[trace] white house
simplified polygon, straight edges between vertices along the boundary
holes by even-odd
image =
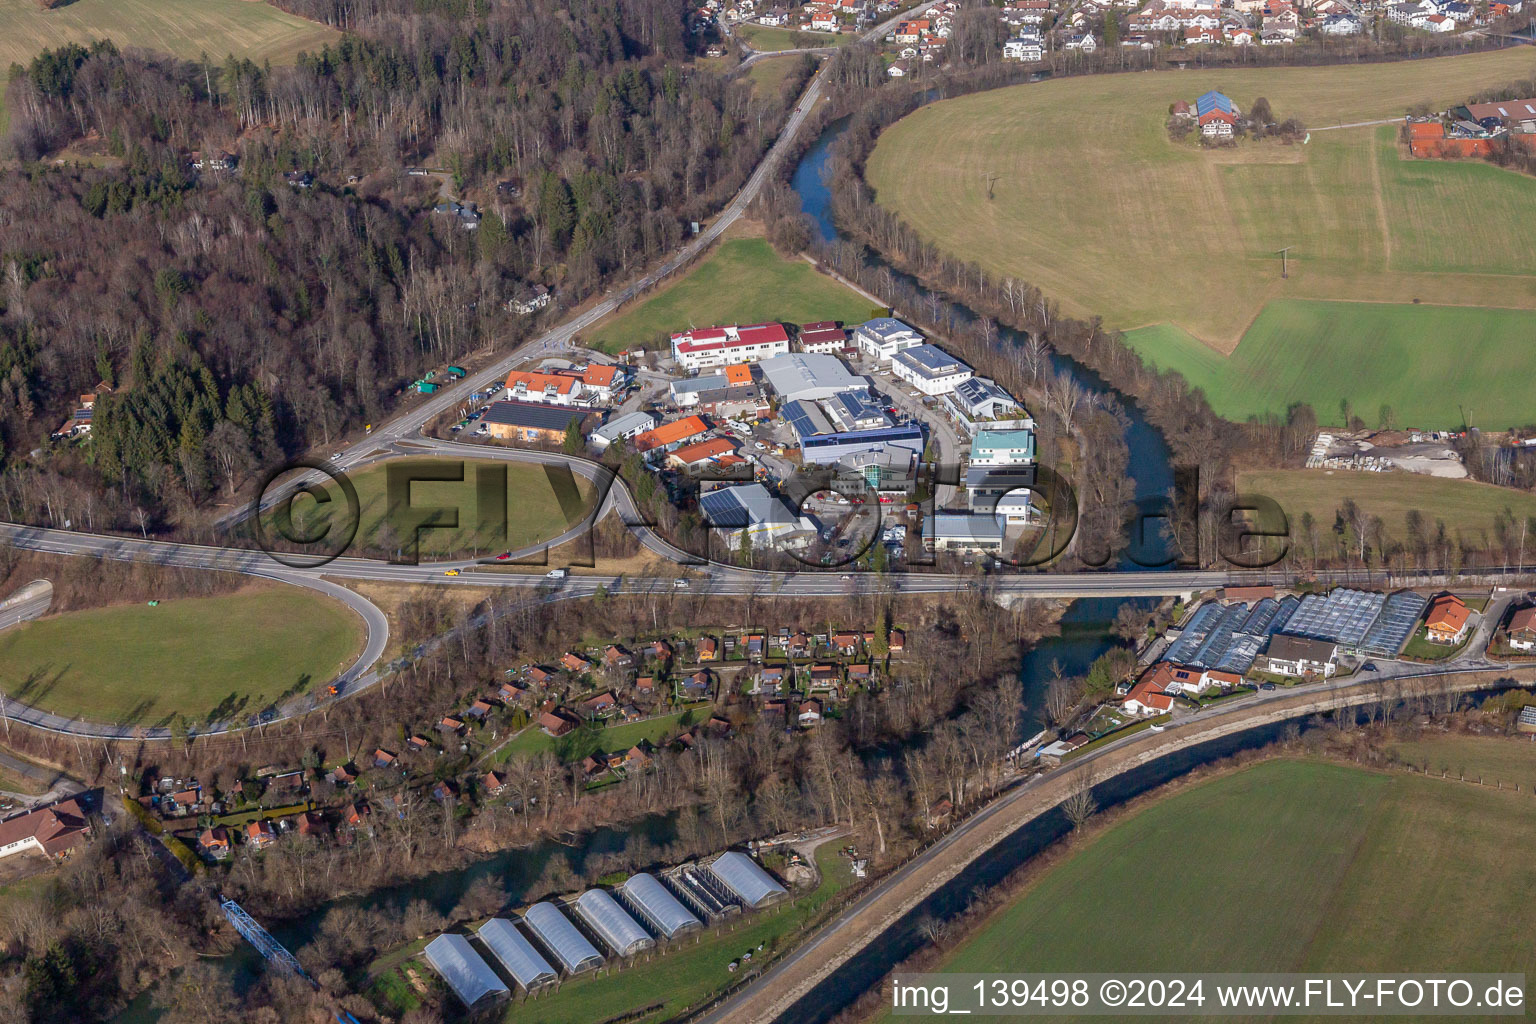
[[[1043,44],[1038,36],[1021,36],[1008,39],[1005,43],[1003,49],[1003,55],[1004,59],[1026,62],[1038,62],[1043,60]]]
[[[1337,644],[1323,640],[1278,634],[1271,639],[1267,655],[1269,670],[1278,674],[1290,676],[1320,675],[1326,679],[1336,672]]]
[[[1326,18],[1318,25],[1318,30],[1322,35],[1337,36],[1348,36],[1360,34],[1363,30],[1363,26],[1359,19],[1350,14],[1335,14]]]
[[[1064,49],[1075,50],[1085,53],[1093,53],[1097,48],[1097,43],[1091,32],[1070,38],[1063,46]]]
[[[1508,644],[1514,649],[1527,652],[1536,651],[1536,607],[1527,607],[1516,611],[1511,618],[1508,633]]]
[[[898,352],[924,344],[922,335],[905,323],[890,317],[882,317],[867,321],[855,328],[854,337],[857,347],[866,357],[880,361],[890,361]]]
[[[892,360],[892,375],[908,383],[924,395],[935,396],[950,393],[962,382],[974,376],[971,367],[935,346],[924,344],[899,351]]]
[[[590,433],[588,437],[589,442],[600,452],[616,441],[629,439],[654,428],[659,424],[656,417],[647,412],[635,411],[618,416]]]
[[[61,856],[86,840],[90,827],[87,808],[81,803],[83,797],[77,797],[9,818],[0,823],[0,858],[28,852],[39,852],[51,857]]]

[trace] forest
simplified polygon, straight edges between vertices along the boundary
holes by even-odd
[[[7,152],[18,159],[0,173],[0,268],[0,507],[7,518],[138,531],[194,525],[259,469],[385,416],[413,377],[487,347],[515,344],[542,321],[508,313],[507,300],[535,283],[551,287],[560,300],[546,318],[675,249],[691,220],[705,216],[737,191],[774,136],[802,75],[776,95],[754,95],[750,81],[692,67],[691,7],[679,0],[622,0],[610,3],[291,3],[292,11],[346,27],[347,36],[286,68],[232,59],[191,61],[103,44],[61,46],[9,71]],[[100,383],[108,385],[93,413],[94,443],[50,446],[49,436]],[[431,209],[447,196],[479,200],[480,226],[472,231]],[[194,167],[198,155],[232,156],[233,170]],[[418,165],[444,168],[439,177],[404,174]]]

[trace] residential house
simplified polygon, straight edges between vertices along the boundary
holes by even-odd
[[[609,668],[625,668],[633,665],[634,661],[633,655],[621,645],[610,645],[605,648],[603,655],[604,665]]]
[[[412,753],[419,753],[430,749],[433,745],[431,740],[420,733],[411,735],[407,740],[407,745]]]
[[[367,803],[360,801],[355,801],[348,804],[342,814],[343,822],[350,828],[356,828],[362,825],[365,818],[371,815],[371,809]]]
[[[1269,671],[1282,675],[1300,677],[1311,675],[1319,675],[1326,679],[1336,672],[1337,646],[1334,642],[1311,638],[1278,634],[1271,638],[1266,655],[1266,661]]]
[[[789,337],[782,323],[762,323],[750,325],[735,325],[696,329],[671,335],[671,354],[678,366],[690,372],[705,368],[737,363],[755,362],[789,352]]]
[[[923,344],[902,350],[893,357],[891,369],[893,376],[907,383],[924,395],[936,396],[951,393],[959,384],[974,376],[971,367],[937,347],[929,344]]]
[[[1098,48],[1098,44],[1094,36],[1089,32],[1069,38],[1063,45],[1063,49],[1074,50],[1084,53],[1092,53]]]
[[[227,858],[231,851],[231,842],[228,830],[223,827],[214,827],[205,830],[200,834],[197,843],[198,852],[206,858],[217,861]]]
[[[857,655],[861,638],[859,633],[849,632],[839,632],[831,635],[830,640],[830,645],[841,654],[848,656]]]
[[[776,697],[782,693],[786,679],[786,671],[783,667],[775,666],[769,666],[761,669],[758,678],[757,693],[764,696]]]
[[[1508,643],[1514,649],[1527,652],[1536,651],[1536,606],[1517,609],[1510,619],[1508,631]]]
[[[796,632],[787,639],[784,645],[786,655],[793,658],[802,658],[808,656],[813,648],[812,638],[804,632]]]
[[[624,375],[617,365],[593,363],[589,362],[582,370],[581,381],[584,392],[591,400],[604,403],[611,402],[616,396],[618,389],[624,385]]]
[[[1454,646],[1461,643],[1466,637],[1470,625],[1472,613],[1470,608],[1456,596],[1447,594],[1438,597],[1430,603],[1425,615],[1426,639],[1431,643]]]
[[[663,425],[635,436],[633,442],[635,449],[643,453],[653,450],[670,451],[707,432],[709,428],[707,424],[700,416],[692,415]]]
[[[1133,685],[1121,702],[1122,709],[1130,714],[1147,716],[1164,714],[1171,712],[1174,698],[1162,689],[1162,676],[1155,667]]]
[[[797,707],[797,724],[803,728],[814,727],[822,721],[822,705],[820,701],[814,698],[803,700]]]
[[[922,335],[905,323],[890,317],[880,317],[861,324],[854,329],[854,339],[859,350],[868,358],[883,362],[891,360],[899,352],[923,344]]]
[[[782,717],[787,716],[787,701],[783,699],[775,698],[764,701],[762,713],[765,717],[769,716]]]
[[[249,822],[245,829],[245,841],[254,848],[258,850],[263,849],[275,843],[277,836],[270,822],[266,818]]]
[[[712,637],[702,637],[695,643],[699,662],[714,661],[719,660],[719,642]]]
[[[561,667],[574,674],[582,674],[592,670],[593,664],[587,658],[572,652],[568,652],[561,657]]]
[[[836,696],[841,677],[840,668],[836,664],[824,663],[818,663],[811,665],[806,675],[809,691],[813,693],[823,692]]]
[[[1027,35],[1020,34],[1005,41],[1003,49],[1003,58],[1007,60],[1014,60],[1028,63],[1039,62],[1043,60],[1044,54],[1043,42],[1040,36],[1035,34]]]
[[[906,637],[904,631],[899,629],[891,629],[888,642],[889,650],[893,653],[900,653],[905,651],[905,645]]]
[[[441,803],[450,801],[459,795],[459,786],[451,780],[440,780],[435,783],[431,791],[432,798]]]
[[[546,686],[553,681],[555,674],[554,672],[541,666],[530,666],[527,672],[529,679],[533,682],[542,686]]]
[[[1360,34],[1363,30],[1363,24],[1359,18],[1351,14],[1345,13],[1331,14],[1318,24],[1317,29],[1321,34],[1331,36],[1350,36]]]
[[[873,670],[871,665],[867,663],[854,663],[847,666],[847,676],[850,684],[868,685],[873,677]]]
[[[567,372],[546,373],[542,372],[514,370],[505,379],[505,398],[510,401],[567,406],[583,404],[586,393],[581,376]]]
[[[496,705],[486,698],[477,698],[465,712],[467,717],[482,721],[495,710]]]
[[[618,705],[616,699],[611,691],[603,691],[581,702],[580,706],[584,715],[589,718],[595,718],[617,710]]]
[[[334,768],[327,774],[327,778],[334,786],[343,787],[356,783],[358,775],[357,768],[349,763]]]
[[[643,771],[650,767],[652,760],[650,753],[643,746],[635,745],[624,754],[623,766],[626,771],[632,773]]]
[[[375,768],[387,768],[396,764],[398,755],[379,747],[375,752],[372,763]]]
[[[505,777],[494,771],[489,771],[480,777],[481,788],[486,795],[494,796],[500,793],[505,786]]]
[[[446,735],[461,736],[465,733],[465,724],[463,720],[453,715],[445,715],[437,725],[438,731]]]
[[[711,674],[706,670],[701,669],[684,678],[682,682],[682,687],[685,698],[690,699],[700,699],[709,696],[711,684]]]
[[[537,717],[536,722],[545,733],[553,737],[558,738],[572,732],[580,723],[570,713],[558,708],[553,711],[541,711]]]
[[[648,675],[644,675],[636,678],[634,684],[634,688],[637,694],[648,696],[654,694],[656,682],[654,676]]]
[[[509,681],[501,684],[498,690],[498,698],[505,703],[520,703],[529,697],[529,692],[527,688],[520,685],[515,682]]]

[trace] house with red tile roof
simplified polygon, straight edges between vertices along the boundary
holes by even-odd
[[[1427,640],[1432,643],[1453,646],[1462,642],[1466,638],[1472,615],[1471,609],[1460,599],[1453,595],[1446,594],[1436,598],[1428,607],[1425,618]]]
[[[273,844],[276,840],[276,834],[270,822],[264,819],[249,822],[244,831],[246,842],[257,849],[263,849]]]
[[[1161,663],[1144,674],[1131,688],[1121,702],[1122,708],[1128,713],[1138,715],[1157,715],[1171,712],[1174,699],[1163,689],[1172,680],[1172,667],[1165,663]]]
[[[76,797],[0,821],[0,858],[30,851],[39,851],[50,857],[63,856],[86,841],[91,833],[85,797]]]
[[[1536,650],[1536,606],[1517,609],[1509,620],[1508,641],[1512,648],[1527,652]]]

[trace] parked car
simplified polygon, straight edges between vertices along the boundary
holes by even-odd
[[[1272,682],[1265,682],[1260,684],[1260,690],[1267,691],[1272,691],[1277,689],[1277,685]]]
[[[546,573],[546,577],[551,579],[562,580],[569,576],[569,570],[562,568],[552,570]]]

